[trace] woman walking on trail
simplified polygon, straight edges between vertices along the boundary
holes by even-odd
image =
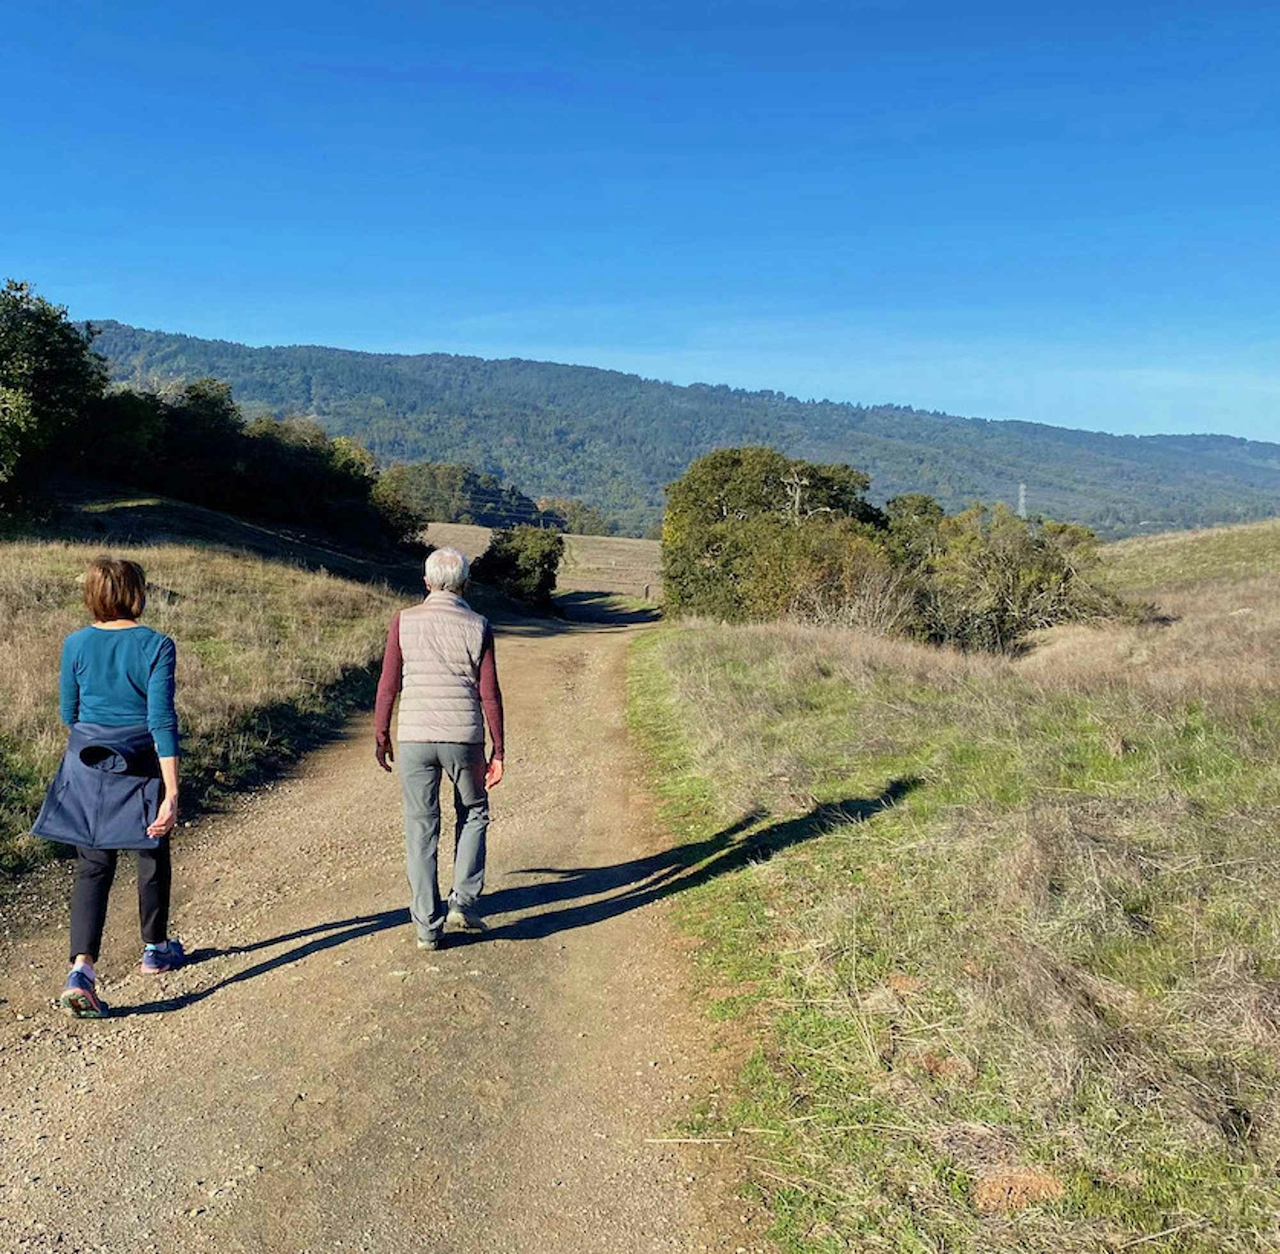
[[[59,1002],[73,1017],[104,1018],[109,1010],[96,993],[96,966],[119,849],[137,849],[139,914],[144,945],[141,968],[146,973],[173,971],[186,960],[180,942],[168,936],[171,869],[169,841],[178,813],[178,724],[174,705],[175,645],[171,638],[138,623],[146,603],[146,577],[140,564],[103,556],[91,561],[83,582],[84,603],[95,621],[65,639],[61,664],[60,714],[70,729],[69,744],[32,830],[40,837],[77,845],[77,867],[71,902],[71,970]]]

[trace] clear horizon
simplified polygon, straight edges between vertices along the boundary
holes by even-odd
[[[1280,247],[1271,218],[1280,193],[1280,98],[1272,63],[1280,12],[1245,5],[1077,6],[1063,14],[992,2],[960,12],[939,3],[654,2],[612,8],[579,0],[422,8],[231,0],[216,12],[89,0],[70,24],[51,10],[21,9],[7,18],[16,57],[0,87],[6,162],[10,186],[0,208],[0,267],[82,316],[250,344],[308,343],[379,352],[448,352],[597,366],[685,384],[697,382],[1125,434],[1206,432],[1275,440],[1280,409]]]

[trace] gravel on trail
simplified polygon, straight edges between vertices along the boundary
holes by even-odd
[[[419,951],[407,916],[398,781],[377,770],[367,719],[280,781],[182,829],[177,839],[174,928],[195,958],[187,970],[160,977],[141,975],[131,868],[123,857],[99,972],[111,1019],[73,1022],[51,1008],[65,972],[64,869],[3,903],[0,957],[0,1251],[261,1254],[474,1254],[635,1254],[767,1251],[762,1214],[739,1196],[742,1167],[738,1145],[680,1144],[682,1120],[717,1103],[729,1056],[687,993],[688,952],[675,943],[660,894],[645,891],[660,839],[627,740],[624,717],[626,629],[525,623],[503,628],[497,649],[509,723],[507,777],[494,794],[484,937],[458,936],[438,952]]]

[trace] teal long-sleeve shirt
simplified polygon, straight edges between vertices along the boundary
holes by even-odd
[[[159,757],[177,757],[179,750],[178,722],[174,704],[176,651],[173,639],[142,625],[127,628],[105,629],[89,626],[73,633],[64,642],[61,667],[60,712],[64,723],[88,722],[111,726],[127,726],[145,722],[151,731]]]

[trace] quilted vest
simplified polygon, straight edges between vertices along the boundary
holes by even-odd
[[[403,666],[398,715],[398,738],[403,741],[484,744],[484,726],[478,688],[479,665],[488,624],[482,616],[474,612],[461,597],[446,591],[433,591],[423,603],[400,613],[399,630]]]

